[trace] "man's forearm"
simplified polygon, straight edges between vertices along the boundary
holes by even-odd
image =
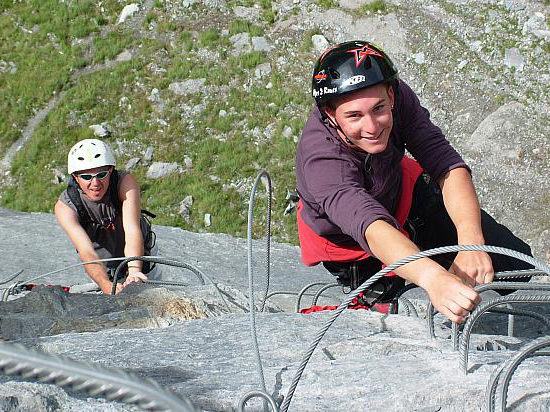
[[[126,257],[133,256],[144,256],[144,251],[143,238],[140,230],[133,235],[131,233],[127,234],[124,252]],[[135,260],[128,263],[128,273],[131,274],[137,272],[141,272],[143,267],[143,262],[140,260]]]
[[[369,225],[365,233],[365,237],[372,252],[380,261],[387,265],[395,262],[402,258],[419,253],[418,247],[404,235],[391,225],[383,220],[378,220]],[[423,258],[403,266],[395,271],[399,276],[419,286],[425,287],[426,280],[444,269],[434,261],[428,258]]]
[[[468,170],[464,168],[458,168],[450,171],[446,176],[441,179],[440,184],[442,188],[444,204],[447,211],[456,228],[459,244],[484,244],[484,239],[481,226],[481,219],[479,202]]]
[[[110,293],[110,289],[113,283],[109,280],[107,272],[104,265],[100,263],[95,263],[93,264],[88,264],[84,265],[85,270],[87,274],[100,288],[104,293]],[[87,262],[97,260],[101,258],[94,252],[92,253],[85,253],[80,255],[83,262]]]

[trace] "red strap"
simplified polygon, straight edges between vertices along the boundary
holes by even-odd
[[[38,286],[50,287],[61,287],[62,290],[67,293],[70,291],[70,287],[66,286],[54,285],[41,285],[35,284],[29,283],[31,284],[25,284],[21,286],[26,290],[31,290]]]
[[[364,305],[356,304],[350,304],[347,309],[354,310],[370,310],[385,314],[389,314],[390,303],[384,303],[380,304],[376,304],[372,306],[374,307],[369,307]],[[334,310],[338,308],[338,306],[310,306],[312,307],[301,309],[299,313],[308,314],[318,312]]]

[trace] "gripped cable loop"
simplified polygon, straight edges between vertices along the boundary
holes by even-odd
[[[535,340],[524,346],[512,357],[496,368],[491,375],[486,390],[486,410],[489,412],[495,412],[496,401],[497,397],[497,390],[500,400],[499,410],[502,412],[506,411],[507,393],[510,381],[513,375],[521,363],[528,358],[534,356],[549,356],[550,352],[543,352],[535,353],[539,350],[550,346],[550,336],[545,336]]]
[[[126,258],[118,265],[113,278],[111,293],[113,295],[115,294],[118,276],[124,265],[131,261],[138,260],[147,261],[159,264],[162,264],[188,269],[198,277],[202,285],[204,285],[204,278],[211,282],[220,298],[229,312],[232,312],[228,304],[220,290],[214,281],[208,276],[196,268],[188,264],[175,259],[158,256],[135,256]]]
[[[160,387],[158,383],[148,379],[146,380],[121,370],[114,370],[95,365],[75,361],[68,358],[32,350],[19,345],[0,343],[0,370],[9,375],[14,375],[44,383],[52,383],[62,387],[66,387],[79,391],[84,391],[94,396],[101,396],[111,401],[119,401],[130,404],[134,404],[145,410],[163,410],[193,412],[198,411],[188,398],[180,398],[174,394]]]
[[[460,368],[466,376],[468,372],[468,352],[470,336],[473,326],[478,318],[485,312],[496,306],[506,303],[550,303],[550,295],[509,295],[506,296],[495,298],[486,302],[480,303],[467,319],[460,341],[460,359]]]
[[[268,187],[269,197],[271,197],[271,180],[268,173],[264,170],[261,170],[257,176],[251,191],[249,203],[247,233],[247,262],[249,286],[249,311],[250,327],[258,371],[261,389],[262,393],[267,393],[261,358],[257,336],[255,316],[254,293],[253,277],[252,254],[252,241],[253,215],[255,196],[257,188],[262,176],[266,176],[268,183]],[[267,289],[263,300],[265,305],[265,299],[267,295]],[[267,401],[264,401],[264,410],[267,406]],[[267,270],[267,276],[269,279],[269,269]],[[269,261],[268,259],[267,266],[269,268]],[[268,251],[270,245],[268,240]],[[267,210],[270,212],[270,205]],[[268,219],[268,223],[270,224],[270,219]],[[269,258],[269,253],[266,254]]]
[[[464,251],[482,251],[506,255],[522,260],[532,265],[537,269],[550,274],[550,266],[547,264],[525,254],[505,248],[485,245],[457,245],[436,248],[420,252],[414,255],[406,257],[386,267],[374,275],[353,291],[331,315],[322,328],[318,332],[310,346],[307,350],[292,382],[290,386],[281,408],[281,412],[287,412],[295,390],[301,378],[302,374],[318,344],[328,329],[342,312],[358,294],[362,292],[372,284],[386,274],[406,264],[422,258],[444,253]]]
[[[500,289],[515,290],[520,290],[524,291],[528,290],[539,291],[550,291],[550,285],[546,284],[536,283],[510,282],[492,282],[492,283],[476,286],[475,289],[478,293],[488,290],[496,290]],[[459,325],[453,322],[452,327],[452,335],[453,349],[454,351],[458,350],[459,334]],[[522,315],[533,317],[530,311],[525,311],[529,313],[515,313],[508,311],[510,312],[500,312],[503,313]]]
[[[205,283],[204,278],[206,277],[210,282],[215,283],[202,272],[198,269],[193,266],[175,259],[166,257],[158,256],[133,256],[131,257],[124,257],[117,267],[113,276],[113,285],[111,293],[114,294],[120,273],[124,267],[128,262],[136,260],[140,260],[169,265],[182,268],[187,269],[196,275],[203,286]]]
[[[550,274],[543,271],[537,270],[527,269],[529,270],[521,270],[507,271],[499,272],[495,273],[494,280],[518,278],[530,277],[539,276],[550,276]],[[435,338],[434,325],[434,317],[436,313],[434,309],[433,304],[429,300],[427,307],[426,313],[426,317],[428,332],[430,338]],[[476,289],[479,292],[484,291]]]

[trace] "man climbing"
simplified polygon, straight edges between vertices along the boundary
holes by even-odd
[[[85,139],[75,144],[68,153],[68,172],[71,176],[68,187],[60,196],[54,208],[56,219],[69,237],[83,262],[117,257],[150,255],[155,243],[155,237],[149,222],[141,213],[139,184],[133,176],[124,172],[118,172],[115,168],[115,157],[110,147],[99,139]],[[129,283],[161,278],[160,271],[146,262],[136,260],[128,263],[125,282],[116,285],[116,294]],[[84,265],[88,275],[99,287],[103,293],[110,294],[114,272],[120,261]]]
[[[398,71],[388,56],[379,48],[365,41],[352,41],[339,44],[324,52],[315,65],[312,82],[312,92],[316,105],[307,122],[297,148],[296,159],[297,188],[301,199],[298,206],[298,225],[303,262],[310,266],[321,263],[345,285],[355,288],[386,265],[423,250],[439,246],[459,244],[492,245],[506,247],[530,255],[530,247],[480,209],[469,168],[445,138],[441,130],[431,123],[428,111],[420,105],[418,98],[408,85],[398,78]],[[397,289],[407,280],[423,288],[438,311],[453,321],[461,323],[481,299],[472,287],[493,281],[494,271],[525,269],[528,265],[502,255],[490,256],[482,251],[469,251],[433,259],[424,258],[396,269],[397,276],[382,278],[377,287],[382,301],[391,299]],[[414,158],[404,156],[406,149]]]

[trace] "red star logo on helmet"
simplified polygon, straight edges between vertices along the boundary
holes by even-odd
[[[383,57],[380,53],[368,45],[366,45],[362,47],[357,49],[350,50],[347,52],[356,54],[355,55],[355,59],[356,67],[360,67],[359,66],[364,60],[368,55],[378,56],[379,57]]]

